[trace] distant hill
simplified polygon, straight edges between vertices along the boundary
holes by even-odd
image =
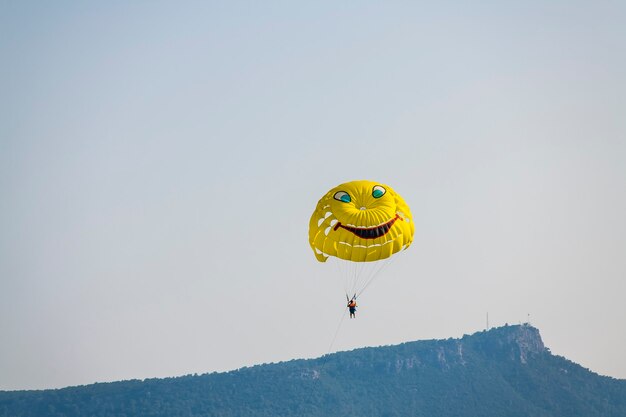
[[[330,416],[389,417],[393,416],[506,417],[528,416],[537,417],[626,417],[626,381],[600,376],[562,357],[553,355],[545,348],[537,329],[527,325],[499,327],[457,339],[418,341],[392,346],[359,349],[310,360],[299,360],[251,367],[229,372],[172,378],[127,381],[39,391],[0,391],[0,417],[91,417],[119,417],[234,416],[249,417],[262,416],[283,417]]]

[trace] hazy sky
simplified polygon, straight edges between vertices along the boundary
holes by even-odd
[[[0,390],[48,388],[105,381],[223,371],[249,365],[322,355],[328,352],[421,339],[457,337],[484,329],[487,311],[492,326],[532,320],[551,350],[599,373],[626,379],[626,5],[622,1],[432,2],[286,2],[51,2],[1,1],[0,10]],[[308,243],[308,221],[318,199],[337,183],[364,178],[391,185],[411,206],[416,227],[414,244],[388,267],[361,298],[358,320],[344,320],[331,346],[346,302],[333,266],[316,262]]]

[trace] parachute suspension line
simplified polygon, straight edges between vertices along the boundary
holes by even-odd
[[[343,323],[346,316],[345,312],[346,312],[348,308],[346,306],[342,311],[341,319],[340,320],[332,340],[330,344],[327,352],[325,356],[327,357],[331,351],[333,347],[338,335]],[[324,364],[327,363],[325,359]]]
[[[389,261],[389,259],[382,260],[371,262],[356,262],[345,260],[336,260],[340,274],[339,276],[342,277],[344,293],[347,295],[348,299],[357,295],[374,279]]]
[[[388,258],[382,261],[378,267],[371,275],[366,281],[365,285],[357,292],[356,291],[356,296],[360,296],[369,286],[379,274],[399,256],[402,256],[398,253],[396,256]]]
[[[357,262],[335,258],[332,263],[336,263],[336,267],[340,277],[343,281],[343,289],[348,299],[357,297],[362,294],[387,267],[395,261],[397,257],[402,256],[399,252],[395,255],[381,260],[369,262]]]
[[[322,375],[323,370],[324,370],[333,347],[338,336],[343,323],[346,316],[345,312],[349,309],[346,306],[342,311],[341,317],[338,325],[336,329],[332,340],[325,355],[322,356],[322,362],[319,368],[319,373],[318,377],[313,379],[313,386],[309,393],[309,399],[305,402],[309,402],[313,395],[314,390],[316,390],[319,385],[316,381],[320,380]]]
[[[335,259],[331,262],[336,264],[338,275],[342,281],[344,292],[349,297],[356,293],[358,289],[362,284],[362,277],[366,275],[362,272],[367,269],[367,265],[364,263],[340,259]]]
[[[343,261],[337,258],[335,258],[330,262],[334,264],[338,272],[337,276],[342,278],[343,283],[344,291],[347,295],[350,291],[348,279],[349,274],[350,270],[349,269],[349,265]]]
[[[361,289],[361,293],[363,293],[386,268],[393,263],[396,259],[396,257],[392,257],[394,258],[389,258],[385,259],[378,269],[367,283]]]
[[[375,262],[369,264],[367,270],[363,272],[361,277],[357,285],[353,288],[353,292],[358,295],[362,292],[365,287],[367,287],[370,282],[377,276],[383,265],[386,260],[383,260]]]
[[[349,293],[354,293],[359,283],[360,278],[362,275],[363,270],[365,267],[364,263],[358,262],[352,262],[353,267],[353,275],[352,284],[349,289]]]
[[[344,287],[347,295],[349,294],[352,288],[356,273],[356,267],[349,261],[343,260],[345,266],[345,270],[344,274],[342,278],[344,282]]]

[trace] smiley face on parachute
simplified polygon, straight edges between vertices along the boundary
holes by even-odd
[[[387,258],[410,245],[414,235],[414,226],[409,208],[401,196],[394,192],[389,186],[370,181],[353,181],[339,185],[328,192],[318,203],[309,223],[309,241],[317,259],[323,263],[331,256],[346,260],[358,262],[369,262]]]

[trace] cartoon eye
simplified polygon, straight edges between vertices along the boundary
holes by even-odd
[[[334,199],[347,203],[349,203],[351,202],[351,198],[348,193],[347,193],[343,191],[339,191],[334,194]]]
[[[379,185],[373,187],[372,196],[375,198],[379,198],[383,196],[386,193],[386,189],[383,187]]]

